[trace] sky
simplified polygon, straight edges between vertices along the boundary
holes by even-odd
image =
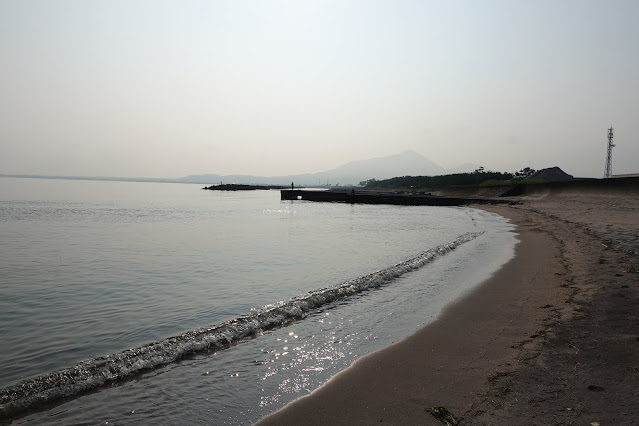
[[[99,0],[0,0],[0,173],[86,176],[177,177],[195,174],[242,174],[273,176],[326,171],[352,161],[396,154],[411,149],[448,169],[467,162],[496,171],[515,171],[527,166],[537,169],[556,166],[577,177],[602,177],[605,166],[608,127],[614,126],[613,174],[639,173],[639,2],[635,0],[484,0],[480,1],[378,0]]]

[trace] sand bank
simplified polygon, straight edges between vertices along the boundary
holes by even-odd
[[[638,197],[590,193],[586,196],[567,194],[536,194],[524,200],[524,205],[516,207],[482,207],[509,217],[517,224],[520,239],[515,258],[476,290],[446,309],[439,319],[401,342],[362,358],[310,395],[261,420],[259,424],[441,424],[425,410],[442,405],[457,417],[464,417],[464,424],[629,424],[639,418],[639,327],[637,255],[632,253],[639,237]]]

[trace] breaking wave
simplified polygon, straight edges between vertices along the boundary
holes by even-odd
[[[384,285],[413,270],[418,269],[459,246],[478,237],[482,232],[464,234],[452,242],[432,248],[412,258],[376,272],[329,287],[313,291],[275,304],[269,305],[232,320],[194,330],[156,342],[111,355],[86,360],[71,367],[33,378],[0,390],[0,415],[9,416],[87,391],[96,389],[198,354],[218,351],[243,341],[257,336],[262,332],[281,327],[308,316],[312,311],[338,300],[350,297],[366,290]]]

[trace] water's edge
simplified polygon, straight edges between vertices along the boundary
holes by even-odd
[[[262,332],[275,329],[304,318],[317,309],[341,299],[347,298],[366,290],[387,284],[407,273],[422,267],[459,246],[480,236],[483,232],[463,234],[452,242],[434,247],[407,260],[373,273],[326,288],[320,289],[252,312],[244,316],[208,327],[192,330],[179,335],[107,356],[90,359],[77,364],[73,367],[33,378],[0,390],[0,413],[4,416],[13,416],[25,411],[115,383],[200,353],[207,353],[219,351],[246,340],[259,336]]]

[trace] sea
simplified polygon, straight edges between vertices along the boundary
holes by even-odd
[[[18,178],[1,177],[0,188],[0,419],[11,424],[179,424],[248,425],[299,397],[307,395],[361,357],[399,341],[436,319],[444,307],[473,290],[513,257],[517,239],[513,224],[499,215],[468,207],[392,206],[281,200],[279,190],[212,191],[193,184]]]

